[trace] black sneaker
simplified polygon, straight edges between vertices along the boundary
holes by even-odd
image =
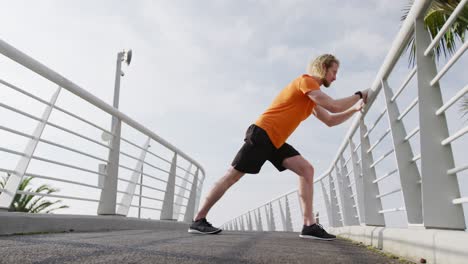
[[[314,225],[306,226],[304,224],[302,231],[300,235],[301,238],[313,239],[324,240],[333,240],[337,237],[335,236],[327,233],[320,224],[312,224]]]
[[[221,232],[222,230],[223,229],[213,227],[211,224],[212,223],[207,222],[206,218],[202,218],[196,221],[193,221],[188,230],[189,233],[204,234],[217,234]]]

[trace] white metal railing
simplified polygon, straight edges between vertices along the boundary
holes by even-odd
[[[25,142],[24,152],[14,148],[14,143],[4,138],[1,142],[0,153],[8,156],[9,162],[5,162],[0,165],[0,171],[7,175],[5,188],[0,189],[0,209],[8,210],[14,201],[15,194],[31,195],[65,199],[65,205],[76,201],[89,202],[92,206],[78,204],[70,209],[86,212],[84,214],[119,215],[157,219],[171,219],[191,221],[198,205],[205,174],[203,167],[192,158],[139,123],[82,88],[0,39],[0,53],[34,73],[44,78],[47,86],[58,86],[50,99],[46,99],[12,83],[12,81],[0,79],[0,89],[10,91],[42,105],[45,109],[40,117],[32,113],[28,107],[16,107],[9,104],[9,100],[1,100],[0,108],[13,114],[19,119],[27,119],[27,125],[34,128],[32,133],[16,127],[16,120],[0,124],[0,132],[20,138]],[[61,189],[56,193],[37,193],[31,190],[18,190],[19,184],[26,177],[33,177],[35,185],[48,184]],[[74,109],[64,101],[65,106],[59,106],[59,95],[65,93],[81,100],[78,109]],[[92,118],[77,112],[86,107],[94,107],[93,114],[105,116],[103,120],[97,121]],[[52,115],[59,113],[67,118],[66,122]],[[106,128],[112,119],[111,128]],[[102,138],[96,138],[101,132]],[[55,129],[55,133],[48,130]],[[45,139],[46,134],[51,137]],[[62,141],[63,136],[68,139]]]
[[[334,227],[350,225],[387,226],[387,214],[400,213],[406,225],[458,230],[466,230],[465,217],[462,205],[468,203],[468,197],[460,197],[460,189],[457,174],[468,170],[466,144],[458,154],[462,156],[455,162],[455,153],[452,148],[468,131],[468,125],[457,129],[450,135],[446,116],[447,111],[468,92],[466,84],[457,84],[462,88],[452,97],[444,103],[441,93],[440,81],[449,70],[461,57],[467,49],[468,42],[464,43],[438,72],[433,55],[433,49],[467,2],[463,0],[453,13],[437,36],[432,40],[424,27],[423,18],[432,1],[426,0],[415,1],[392,45],[371,87],[372,94],[363,112],[357,114],[328,170],[314,180],[314,213],[320,213],[320,223]],[[413,36],[416,41],[416,66],[404,76],[402,84],[393,85],[390,78],[407,45]],[[407,100],[409,96],[401,96],[404,90],[415,92],[416,96],[401,113],[397,104],[399,100]],[[299,191],[295,190],[270,201],[250,211],[259,213],[263,209]],[[238,217],[222,225],[229,230],[239,230]],[[267,229],[261,221],[258,230],[274,230],[279,223],[267,223]],[[382,99],[386,109],[378,110],[373,106],[378,97]],[[370,139],[377,128],[380,128],[380,136],[371,146]],[[281,213],[288,214],[289,210],[278,208],[280,211],[269,210],[265,216]],[[383,208],[383,200],[390,201],[393,206],[389,208]],[[286,215],[286,219],[302,219],[297,215]],[[415,88],[409,85],[415,75],[417,78]],[[384,116],[388,118],[387,128],[381,121]],[[391,141],[386,145],[381,143],[388,138],[391,134]],[[344,162],[344,155],[349,151],[351,157]],[[381,153],[380,159],[374,160],[374,153]],[[412,115],[417,116],[406,123],[407,118]],[[393,92],[392,86],[398,87],[397,92]],[[383,153],[381,146],[385,145],[387,149]],[[407,123],[412,132],[407,133]],[[402,200],[400,205],[394,205],[398,200]],[[294,231],[300,231],[300,225]],[[388,144],[393,147],[388,151]],[[377,117],[371,122],[372,116]],[[394,159],[384,159],[390,156]],[[369,129],[366,123],[371,124]]]

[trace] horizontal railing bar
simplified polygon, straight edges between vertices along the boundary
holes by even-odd
[[[64,131],[82,138],[102,146],[110,149],[112,148],[108,146],[92,139],[85,136],[79,134],[68,129],[62,127],[50,122],[46,121],[45,122],[46,124]],[[40,122],[44,122],[45,121],[40,118],[36,117],[25,112],[4,104],[0,102],[0,106],[5,108],[22,115],[32,119]]]
[[[354,198],[357,194],[355,193],[351,195],[350,198]]]
[[[450,175],[455,174],[457,173],[468,169],[468,164],[465,165],[453,168],[447,171],[447,174]]]
[[[401,190],[401,188],[399,188],[394,190],[393,190],[383,194],[377,195],[376,198],[380,198],[390,195],[394,193],[400,192]]]
[[[191,192],[191,190],[186,188],[186,187],[181,186],[177,184],[173,184],[176,186],[180,188],[189,192]]]
[[[392,212],[405,211],[407,210],[403,207],[399,207],[401,208],[396,208],[381,210],[379,212],[380,214]]]
[[[468,85],[467,85],[462,89],[454,96],[448,101],[440,108],[436,111],[436,115],[439,115],[444,112],[457,101],[467,93],[468,93]]]
[[[130,205],[130,207],[137,208],[146,209],[151,210],[160,211],[163,209],[154,208],[143,206]]]
[[[386,153],[371,165],[370,168],[373,168],[374,167],[381,161],[386,157],[395,151],[393,150],[395,149],[392,149]]]
[[[168,163],[169,164],[173,163],[172,162],[168,160],[167,160],[160,156],[152,152],[148,149],[145,149],[130,141],[126,139],[121,137],[121,140],[141,150],[145,151],[149,154],[154,156],[159,159]]]
[[[432,41],[424,53],[424,56],[427,56],[434,48],[438,43],[442,37],[447,31],[451,25],[455,22],[458,15],[464,8],[465,4],[466,4],[467,0],[462,0],[458,5],[452,12],[450,16],[446,21],[436,36]]]
[[[367,150],[367,153],[369,153],[377,146],[378,146],[379,143],[390,133],[391,129],[392,128],[388,128],[386,132]]]
[[[156,201],[161,202],[165,202],[163,201],[165,200],[156,198],[143,195],[137,195],[143,198]]]
[[[176,164],[176,167],[186,172],[187,173],[191,174],[190,175],[194,176],[194,174],[188,170]]]
[[[84,201],[99,202],[99,200],[86,198],[75,197],[60,195],[51,194],[41,193],[31,192],[23,191],[19,191],[19,189],[16,193],[18,194],[29,195],[39,196],[50,197],[68,199],[79,200]]]
[[[396,99],[406,87],[407,85],[411,80],[417,71],[417,66],[413,68],[413,69],[409,74],[405,80],[402,85],[399,89],[394,95],[391,99],[391,100],[389,101],[394,102]]]
[[[388,172],[388,173],[373,181],[373,183],[375,183],[379,182],[388,177],[392,175],[398,171],[398,169],[396,169],[390,172]]]
[[[454,135],[450,136],[442,141],[441,144],[444,146],[451,143],[452,142],[458,138],[462,136],[467,133],[468,133],[468,126],[465,126],[465,127],[456,132]]]
[[[100,161],[107,162],[107,160],[103,159],[93,155],[89,154],[83,152],[66,146],[47,140],[41,138],[37,139],[41,142],[48,144],[64,149],[77,153],[82,155],[87,156]],[[7,131],[11,133],[15,134],[32,139],[35,139],[35,137],[31,135],[26,134],[16,130],[2,126],[0,126],[0,129],[3,130]]]
[[[152,164],[140,159],[126,153],[122,151],[120,151],[121,154],[128,157],[140,162],[142,162],[147,165],[153,168],[158,170],[169,174],[170,172],[163,169],[155,166],[153,165]]]
[[[384,109],[384,110],[378,117],[371,128],[369,129],[368,130],[364,135],[365,138],[367,138],[372,131],[377,125],[382,118],[385,114],[387,112],[387,108]]]
[[[454,204],[457,204],[468,203],[468,197],[462,197],[460,198],[455,199],[451,202]]]
[[[419,160],[420,158],[421,160],[421,154],[417,154],[419,155],[414,156],[412,160],[412,162],[415,162]]]
[[[124,191],[118,190],[115,192],[122,194],[133,195],[131,193]]]
[[[30,173],[26,173],[23,175],[37,178],[38,178],[50,180],[57,181],[61,182],[74,184],[97,189],[102,189],[101,187],[93,185],[82,183],[74,181],[66,180],[53,177]]]
[[[347,167],[346,166],[349,162],[351,160],[352,156],[350,156],[345,162],[343,166],[343,167]]]
[[[455,54],[453,56],[446,64],[438,73],[435,78],[431,80],[430,85],[432,86],[442,78],[445,74],[453,65],[461,56],[466,50],[468,47],[468,41],[465,41],[465,42],[461,48],[457,50]]]
[[[79,170],[91,173],[101,175],[106,176],[108,175],[95,171],[94,171],[80,167],[69,164],[56,161],[49,159],[44,158],[36,156],[31,156],[32,159],[38,160],[62,166]]]
[[[419,126],[417,127],[404,138],[404,141],[407,141],[411,138],[417,133],[421,130],[420,129]]]
[[[111,135],[114,136],[111,132],[101,127],[74,114],[60,107],[55,105],[51,105],[51,103],[28,92],[20,88],[1,79],[0,78],[0,83],[4,84],[4,85],[9,87],[14,90],[34,99],[48,106],[50,106],[62,112],[75,118],[88,124],[105,132],[106,132]]]
[[[139,186],[140,186],[150,189],[157,191],[163,192],[163,193],[166,191],[155,187],[154,187],[143,184],[142,186],[140,183],[135,183]],[[124,179],[120,179],[118,180],[122,180]]]
[[[14,90],[40,102],[44,104],[49,106],[51,105],[50,102],[47,101],[26,91],[2,79],[0,79],[0,83]]]
[[[347,177],[353,172],[354,168],[351,168],[349,172],[344,176]]]
[[[72,165],[55,161],[40,157],[36,156],[31,156],[31,159],[33,159],[42,161],[71,168],[83,171],[88,172],[95,174],[106,176],[106,175],[99,172],[94,171],[86,169]],[[13,154],[20,156],[25,156],[25,154],[20,152],[0,147],[0,151],[1,151]]]
[[[86,136],[80,134],[68,129],[55,124],[50,122],[46,122],[46,124],[51,126],[69,133],[79,137],[87,140],[94,143],[106,148],[110,150],[113,148],[107,145],[92,139]]]
[[[404,117],[411,111],[418,102],[419,98],[415,98],[410,105],[406,108],[404,112],[400,114],[400,116],[396,119],[399,121],[401,121],[403,118]]]
[[[187,207],[187,206],[182,204],[176,203],[174,201],[174,204],[179,206],[182,207]]]
[[[189,199],[190,198],[182,195],[176,194],[175,194],[173,195],[187,200]]]
[[[351,186],[355,185],[355,181],[353,181],[347,186],[349,187],[353,187]]]
[[[125,169],[129,170],[133,172],[136,172],[143,175],[151,178],[162,182],[167,183],[167,181],[157,178],[144,172],[132,169],[124,165],[119,164],[118,166]]]
[[[353,153],[354,153],[360,148],[361,144],[361,142],[359,142],[357,146],[354,148]]]

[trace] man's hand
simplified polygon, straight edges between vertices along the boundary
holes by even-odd
[[[368,87],[368,89],[361,91],[361,92],[363,96],[363,98],[362,98],[365,104],[366,102],[367,104],[369,92],[370,89]]]
[[[367,89],[362,91],[363,98],[361,99],[363,99],[365,104],[369,103],[368,102],[368,99],[371,95],[373,92],[373,90],[369,88]]]
[[[361,110],[364,106],[365,105],[364,100],[365,99],[361,99],[353,105],[352,108],[354,110],[357,112],[357,111],[361,111]]]

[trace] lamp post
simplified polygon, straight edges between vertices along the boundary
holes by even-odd
[[[98,210],[99,215],[116,215],[116,199],[117,195],[118,173],[120,146],[120,140],[121,124],[117,117],[113,116],[111,126],[111,132],[113,135],[103,132],[102,137],[103,140],[109,142],[111,149],[109,153],[108,162],[107,164],[99,164],[99,171],[101,175],[99,177],[98,186],[102,188]],[[120,88],[120,79],[124,74],[121,68],[122,60],[129,66],[132,56],[132,50],[126,51],[125,50],[117,54],[117,60],[114,91],[113,106],[114,108],[118,109]],[[106,174],[106,178],[102,176]]]

